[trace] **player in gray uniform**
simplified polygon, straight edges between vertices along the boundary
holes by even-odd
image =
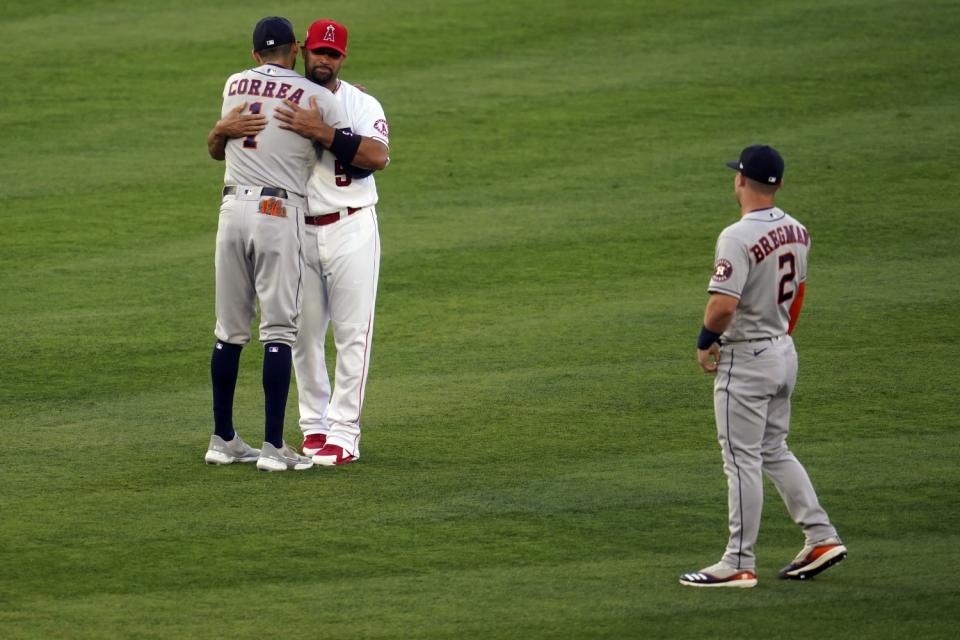
[[[779,578],[808,579],[845,558],[848,552],[819,502],[805,469],[787,447],[792,395],[797,375],[797,356],[791,336],[803,302],[810,237],[804,226],[774,205],[775,194],[782,184],[784,162],[777,151],[768,146],[756,145],[744,148],[739,160],[727,164],[738,171],[733,185],[743,216],[719,236],[702,331],[698,340],[698,361],[705,372],[716,375],[714,390],[715,416],[728,484],[729,540],[720,563],[680,576],[680,584],[697,587],[752,587],[757,584],[754,547],[758,536],[762,509],[762,473],[766,474],[776,486],[794,522],[803,528],[806,544],[793,561],[779,572]]]
[[[292,368],[291,348],[297,337],[300,311],[303,263],[300,239],[306,207],[306,181],[317,156],[311,142],[278,126],[269,115],[284,101],[316,104],[330,126],[345,126],[341,108],[331,92],[314,84],[293,70],[299,50],[291,24],[284,18],[268,17],[257,23],[253,35],[253,56],[260,66],[230,76],[223,90],[222,118],[208,136],[208,150],[213,158],[227,161],[216,243],[216,341],[211,360],[213,395],[214,431],[204,460],[213,465],[256,461],[258,469],[269,471],[310,469],[313,461],[292,451],[283,441],[284,416]],[[251,324],[255,316],[257,299],[260,305],[259,339],[264,345],[262,379],[265,398],[265,433],[262,451],[247,446],[233,428],[232,411],[241,350],[251,337]],[[237,125],[246,137],[233,137]]]

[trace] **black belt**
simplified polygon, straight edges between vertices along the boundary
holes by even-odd
[[[275,197],[284,199],[288,199],[288,193],[285,189],[270,187],[262,187],[259,194],[264,197]],[[237,194],[237,186],[230,185],[224,187],[222,194],[224,196]]]
[[[756,342],[769,341],[774,341],[782,339],[785,336],[781,335],[777,336],[758,338],[749,339],[734,341],[721,341],[721,345],[733,344],[752,343]]]

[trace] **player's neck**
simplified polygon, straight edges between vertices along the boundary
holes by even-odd
[[[741,211],[741,215],[744,216],[752,212],[762,210],[773,208],[775,205],[774,198],[756,194],[744,193],[740,201]]]

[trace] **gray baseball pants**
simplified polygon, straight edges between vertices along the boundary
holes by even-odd
[[[763,501],[763,473],[770,478],[780,494],[793,521],[802,527],[807,544],[837,535],[819,501],[805,469],[787,446],[791,408],[791,395],[797,379],[798,360],[792,339],[788,335],[777,338],[723,345],[714,387],[714,406],[718,433],[728,485],[729,530],[730,536],[723,560],[734,567],[753,570],[756,565],[755,546],[759,532]]]

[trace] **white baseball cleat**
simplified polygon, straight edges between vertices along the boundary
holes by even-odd
[[[754,570],[738,569],[722,561],[695,572],[682,574],[679,579],[680,585],[695,587],[718,587],[751,588],[757,585],[757,578]]]
[[[217,435],[212,435],[208,449],[205,455],[205,463],[215,465],[224,465],[236,462],[244,463],[255,462],[261,454],[260,450],[249,446],[241,438],[237,433],[231,441],[225,441]]]
[[[258,470],[272,472],[292,470],[300,471],[310,469],[313,465],[313,461],[309,458],[300,455],[291,449],[284,443],[282,448],[278,449],[269,442],[264,442],[262,448],[257,464]]]

